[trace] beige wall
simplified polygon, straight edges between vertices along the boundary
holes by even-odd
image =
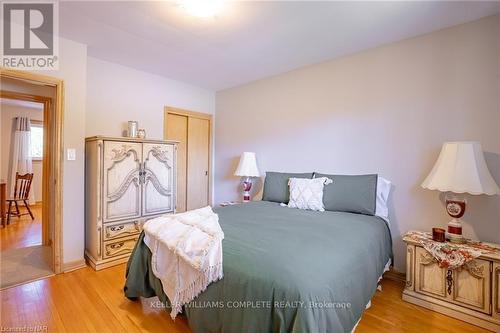
[[[163,130],[164,106],[172,106],[204,113],[213,114],[215,110],[215,93],[205,89],[117,64],[89,57],[87,65],[87,101],[86,124],[86,136],[102,135],[109,136],[121,136],[126,134],[127,122],[131,120],[139,121],[139,128],[144,128],[148,138],[163,139],[164,129]]]
[[[213,114],[215,107],[215,93],[195,86],[137,70],[128,67],[89,57],[87,71],[87,108],[86,135],[91,136],[95,135],[122,136],[129,120],[135,120],[139,122],[139,127],[146,129],[147,138],[163,139],[163,110],[166,105],[178,107],[200,112]]]
[[[443,226],[449,220],[439,199],[439,192],[424,190],[419,186],[436,160],[442,143],[449,140],[476,140],[482,142],[489,168],[500,185],[500,15],[381,47],[339,59],[301,69],[217,93],[216,100],[215,155],[215,202],[239,198],[238,178],[232,175],[241,151],[256,151],[261,171],[315,171],[350,174],[377,173],[391,180],[394,186],[390,200],[390,214],[397,270],[403,271],[406,253],[400,236],[409,229],[429,230],[434,226]],[[464,219],[466,236],[500,242],[500,196],[468,196],[469,206]]]
[[[0,133],[2,145],[0,147],[0,155],[1,159],[0,168],[0,179],[8,179],[9,175],[9,165],[12,158],[11,153],[11,145],[13,136],[14,124],[14,119],[17,117],[27,117],[33,120],[43,121],[43,103],[41,109],[37,109],[20,106],[10,105],[2,103],[0,105],[1,109],[0,116],[1,120],[0,124]],[[34,195],[35,202],[42,202],[42,173],[43,175],[42,161],[38,160],[34,160],[32,163],[34,177],[31,190]]]

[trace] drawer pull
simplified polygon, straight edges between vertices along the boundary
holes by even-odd
[[[121,243],[116,243],[108,245],[107,252],[106,250],[107,255],[111,255],[114,252],[118,252],[121,247],[123,247],[124,243],[125,242],[119,242]]]
[[[112,249],[117,249],[121,248],[124,244],[124,242],[119,243],[111,244],[110,247]]]
[[[114,232],[122,230],[124,227],[125,226],[121,225],[119,226],[115,226],[110,228],[112,232],[113,231]]]

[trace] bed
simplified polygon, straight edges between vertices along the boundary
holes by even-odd
[[[223,261],[224,279],[212,284],[192,302],[185,306],[184,311],[193,332],[351,332],[357,323],[376,290],[378,281],[392,259],[392,242],[387,222],[377,216],[331,211],[319,212],[282,207],[279,203],[263,201],[246,203],[214,209],[219,216],[219,222],[225,234],[223,242]],[[151,268],[151,252],[144,242],[142,234],[128,262],[126,274],[125,294],[129,299],[158,296],[161,301],[168,304],[168,300],[162,289],[161,282],[153,274]]]

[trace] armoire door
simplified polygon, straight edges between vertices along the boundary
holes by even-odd
[[[210,154],[209,150],[210,146],[210,120],[190,117],[188,121],[187,160],[187,210],[197,209],[209,205],[209,162]]]
[[[143,187],[142,210],[144,216],[169,212],[174,210],[173,194],[174,188],[174,146],[169,144],[165,144],[143,143],[143,167],[144,173],[142,176]]]
[[[177,153],[177,211],[181,212],[206,206],[210,204],[210,174],[211,144],[210,140],[211,136],[211,116],[209,115],[170,107],[166,107],[165,118],[165,138],[169,140],[174,140],[179,141]]]
[[[139,174],[142,158],[142,143],[104,141],[104,156],[103,160],[104,166],[103,185],[103,222],[140,217],[141,213],[141,187]]]

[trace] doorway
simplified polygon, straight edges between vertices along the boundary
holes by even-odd
[[[63,84],[61,80],[31,73],[8,70],[1,70],[1,80],[0,103],[1,155],[0,175],[2,186],[0,202],[2,226],[0,230],[1,246],[1,267],[0,289],[6,288],[49,276],[61,271],[62,248],[61,243],[61,179],[62,143],[62,98]]]
[[[164,135],[165,139],[179,141],[177,152],[177,195],[176,212],[182,212],[210,205],[211,201],[211,178],[212,142],[211,138],[212,128],[212,115],[165,106],[164,125]]]

